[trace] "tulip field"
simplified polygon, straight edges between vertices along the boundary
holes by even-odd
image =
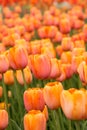
[[[87,130],[87,0],[24,0],[0,0],[0,130]]]

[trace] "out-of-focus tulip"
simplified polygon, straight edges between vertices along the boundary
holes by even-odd
[[[37,41],[35,42],[30,42],[30,50],[31,54],[40,54],[41,52],[41,44]]]
[[[52,40],[54,42],[61,42],[63,37],[62,33],[59,31],[58,30],[55,36]]]
[[[46,105],[45,105],[44,109],[42,110],[44,111],[42,111],[46,118],[47,121],[49,117],[48,114],[48,109]]]
[[[77,70],[80,77],[81,81],[87,84],[87,63],[86,65],[85,61],[84,61],[80,63]]]
[[[8,114],[6,110],[0,110],[0,129],[3,130],[8,126]]]
[[[74,89],[67,90],[63,90],[60,97],[61,105],[63,111],[66,117],[69,119],[75,120],[79,120],[84,119],[85,111],[85,102],[86,104],[85,100],[86,101],[84,92],[80,90],[77,90],[73,88]]]
[[[27,111],[32,110],[43,110],[45,105],[44,97],[43,94],[43,90],[39,88],[32,88],[34,89],[29,89],[24,92],[24,102],[25,108]]]
[[[69,37],[65,37],[64,39],[63,37],[61,44],[62,48],[64,51],[68,51],[73,49],[74,45],[71,38]]]
[[[68,52],[63,52],[61,56],[61,62],[63,63],[67,63],[65,64],[70,63],[72,62],[72,52],[70,51],[66,51]]]
[[[54,38],[58,30],[56,26],[44,26],[40,28],[39,27],[38,34],[40,38],[50,38],[52,38],[50,39]]]
[[[30,70],[28,66],[26,67],[25,67],[23,71],[24,71],[24,74],[26,83],[28,83],[29,84],[32,80],[32,75]],[[21,70],[17,70],[16,72],[16,76],[17,80],[19,83],[19,84],[24,85],[24,82],[22,72]]]
[[[9,68],[9,62],[5,54],[3,53],[1,54],[0,55],[0,73],[5,73]]]
[[[12,48],[9,49],[8,53],[8,57],[10,65],[11,68],[14,69],[22,69],[26,67],[28,63],[28,55],[27,51],[23,46],[19,45],[17,46],[16,46]]]
[[[61,19],[59,23],[60,32],[62,32],[64,34],[69,33],[71,31],[71,27],[69,19],[65,18],[63,19]]]
[[[82,56],[73,56],[71,66],[72,64],[72,67],[73,73],[77,73],[77,69],[79,65],[84,59],[85,58],[81,55]]]
[[[51,109],[58,109],[56,108],[60,107],[60,95],[63,89],[63,87],[61,83],[59,82],[49,82],[51,83],[47,83],[44,88],[43,90],[45,102],[47,106]],[[51,99],[51,103],[50,101]]]
[[[60,67],[61,69],[60,61],[55,58],[52,58],[51,61],[51,71],[49,77],[50,78],[55,78],[59,76],[60,74]]]
[[[4,75],[4,80],[5,84],[10,85],[14,83],[14,79],[13,72],[12,70],[9,70],[5,72]]]
[[[24,117],[24,130],[46,130],[46,120],[45,116],[41,111],[37,110],[31,110],[30,112],[29,110],[29,114],[28,112]]]
[[[56,52],[59,57],[61,57],[61,56],[63,52],[62,46],[60,45],[59,44],[56,48]]]
[[[42,47],[41,50],[41,54],[45,54],[49,56],[51,58],[55,58],[56,57],[56,53],[54,48],[49,46],[50,47]]]
[[[74,48],[85,48],[85,44],[84,40],[76,40],[74,43]]]
[[[72,51],[72,55],[75,56],[79,56],[83,55],[84,51],[85,53],[85,48],[74,48]]]
[[[51,62],[49,57],[45,54],[40,54],[42,55],[36,54],[38,55],[31,55],[29,56],[30,62],[31,67],[30,67],[35,77],[41,79],[45,79],[49,77],[51,69]]]

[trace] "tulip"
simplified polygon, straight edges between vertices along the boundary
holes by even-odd
[[[14,79],[13,72],[12,70],[9,70],[5,72],[4,75],[4,80],[5,84],[10,85],[14,83]]]
[[[55,58],[52,58],[51,61],[51,71],[49,77],[50,78],[55,78],[59,76],[60,74],[60,67],[61,69],[60,61]]]
[[[28,112],[24,117],[24,130],[46,130],[46,120],[45,116],[41,111],[37,110],[32,110]]]
[[[56,53],[54,48],[49,46],[50,47],[42,47],[41,50],[41,54],[45,54],[49,56],[51,58],[55,58],[56,57]]]
[[[74,44],[71,39],[70,37],[66,37],[62,39],[61,45],[63,50],[66,51],[72,50],[74,46]]]
[[[66,117],[69,119],[75,120],[79,120],[84,119],[85,111],[85,93],[84,95],[83,91],[79,90],[77,90],[73,88],[74,89],[67,90],[63,90],[60,97],[61,105],[63,111]]]
[[[74,48],[85,48],[85,44],[84,40],[76,40],[74,43]]]
[[[59,24],[60,32],[61,32],[65,34],[70,32],[71,31],[71,27],[69,19],[65,18],[64,18],[60,20]]]
[[[77,71],[80,77],[81,81],[87,84],[87,66],[85,61],[84,61],[80,63],[78,67]]]
[[[74,73],[77,73],[77,70],[79,65],[84,59],[85,58],[81,55],[82,56],[73,56],[71,66],[72,64],[72,69]]]
[[[39,88],[32,88],[34,89],[29,89],[24,92],[24,97],[23,95],[25,109],[28,111],[31,110],[43,110],[45,105],[43,94],[43,90]]]
[[[49,82],[51,83],[47,83],[44,88],[43,90],[44,98],[46,105],[51,109],[58,109],[56,108],[60,107],[60,96],[63,89],[63,87],[61,83],[59,82]],[[50,101],[51,101],[51,102],[50,103]]]
[[[29,84],[32,80],[32,75],[30,70],[28,66],[24,68],[24,74],[26,83]],[[19,83],[19,84],[24,85],[24,81],[23,77],[22,72],[21,70],[17,70],[16,72],[16,76],[17,80]]]
[[[85,48],[81,48],[83,47],[79,48],[74,48],[72,51],[72,55],[75,56],[80,56],[84,54],[85,50]]]
[[[63,52],[61,56],[61,62],[67,64],[67,63],[71,63],[72,61],[72,52],[70,51],[66,51],[68,52]]]
[[[3,130],[8,126],[8,114],[6,110],[0,110],[0,129]]]
[[[27,51],[23,46],[19,45],[17,46],[16,46],[12,48],[9,49],[8,53],[8,57],[10,64],[10,66],[11,68],[16,70],[17,69],[22,69],[26,67],[28,63],[28,56]]]
[[[5,54],[3,53],[4,54],[0,54],[0,73],[5,73],[9,68],[9,62]]]
[[[45,54],[40,54],[42,55],[36,54],[38,55],[31,55],[29,56],[30,62],[31,67],[30,67],[35,77],[41,79],[45,79],[49,77],[51,69],[51,62],[49,57]]]
[[[32,42],[30,42],[30,50],[31,54],[40,54],[41,52],[41,45],[38,41],[34,42],[36,41]]]
[[[56,48],[56,52],[59,57],[61,57],[62,53],[63,53],[63,49],[61,45],[58,45]]]

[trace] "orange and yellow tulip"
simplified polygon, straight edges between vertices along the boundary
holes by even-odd
[[[10,85],[14,83],[14,81],[13,70],[9,70],[5,72],[4,75],[4,80],[5,84]]]
[[[45,104],[43,93],[43,90],[39,88],[34,88],[30,89],[30,88],[24,92],[24,97],[23,95],[24,99],[23,97],[24,101],[24,104],[25,108],[27,111],[34,110],[41,110],[41,112],[44,108]]]
[[[46,130],[46,119],[44,114],[42,114],[44,113],[39,110],[32,110],[28,112],[24,117],[24,130]]]
[[[50,82],[46,84],[43,90],[44,98],[46,105],[51,109],[58,109],[56,108],[60,107],[60,96],[63,89],[63,87],[61,83],[56,81],[57,82]],[[51,101],[51,102],[50,103],[50,101]]]

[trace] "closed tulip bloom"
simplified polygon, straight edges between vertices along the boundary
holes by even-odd
[[[41,52],[41,45],[38,41],[36,42],[31,42],[30,45],[30,50],[31,54],[40,54]]]
[[[85,61],[84,61],[80,63],[78,67],[77,71],[80,77],[81,81],[87,84],[87,63],[86,65]]]
[[[24,71],[24,74],[26,83],[30,83],[32,80],[32,75],[30,70],[28,66],[26,67],[25,67],[23,71]],[[19,83],[19,84],[24,85],[24,82],[22,72],[21,70],[17,70],[16,72],[16,76],[17,80]]]
[[[9,62],[5,54],[0,54],[0,73],[5,73],[9,68]]]
[[[82,56],[73,56],[71,66],[72,64],[72,69],[74,73],[77,73],[77,70],[79,65],[84,59],[85,58],[81,55]]]
[[[35,77],[39,79],[45,79],[49,77],[51,69],[51,63],[50,58],[45,54],[38,55],[40,54],[36,55],[33,55],[29,56],[30,61],[31,69]]]
[[[41,111],[37,110],[32,110],[28,112],[24,117],[24,130],[46,130],[46,120],[45,116]]]
[[[77,48],[85,48],[85,44],[84,40],[76,40],[74,43],[74,47]]]
[[[72,62],[72,52],[70,51],[66,51],[68,52],[63,52],[61,56],[61,62],[63,63],[67,63],[65,64],[70,63]]]
[[[63,50],[66,51],[72,50],[74,46],[74,43],[73,43],[71,38],[70,37],[66,37],[62,39],[61,45]]]
[[[13,69],[22,69],[26,67],[28,63],[28,56],[27,51],[23,46],[19,45],[20,46],[16,46],[10,49],[8,53],[9,63],[10,61],[10,67]]]
[[[69,19],[65,18],[62,18],[59,23],[60,32],[62,32],[64,34],[69,33],[71,31],[71,27]]]
[[[51,109],[58,109],[56,108],[60,107],[60,95],[63,89],[63,87],[61,83],[59,82],[49,82],[51,83],[47,83],[44,88],[43,91],[44,95],[44,99],[47,106]],[[51,102],[50,103],[50,101],[51,101]]]
[[[56,52],[59,57],[61,57],[62,53],[63,53],[63,49],[61,45],[58,45],[56,48]]]
[[[55,58],[56,57],[56,53],[54,48],[49,46],[50,47],[42,47],[41,50],[41,54],[45,54],[49,56],[51,58]]]
[[[23,97],[24,101],[24,104],[25,108],[27,111],[32,110],[43,110],[45,105],[44,97],[43,94],[43,90],[39,88],[32,88],[34,89],[29,89],[24,92],[24,97],[23,95],[24,99]]]
[[[74,56],[78,56],[83,55],[84,51],[85,53],[85,48],[81,48],[83,47],[79,48],[74,48],[72,51],[72,55]]]
[[[5,72],[4,75],[4,80],[5,84],[10,85],[14,83],[14,81],[13,70],[9,70]]]
[[[61,65],[59,60],[55,58],[52,58],[51,61],[51,70],[49,78],[55,78],[59,76],[61,72],[60,71]]]
[[[68,119],[77,120],[79,120],[84,119],[85,111],[85,93],[84,95],[83,91],[74,89],[73,90],[71,89],[69,90],[63,90],[60,97],[61,105],[63,111],[65,115]]]
[[[0,129],[2,130],[6,129],[6,128],[8,125],[8,114],[6,110],[0,110]]]

